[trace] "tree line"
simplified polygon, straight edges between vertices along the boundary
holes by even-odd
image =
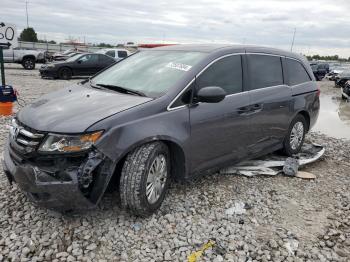
[[[22,41],[31,42],[46,43],[53,44],[57,44],[57,42],[53,40],[48,41],[46,40],[38,39],[37,34],[34,29],[35,28],[29,27],[24,29],[23,30],[18,39],[18,40]],[[109,48],[114,47],[113,45],[106,43],[98,43],[100,44],[95,44],[92,46],[100,47],[104,47]]]
[[[309,61],[316,60],[334,61],[348,62],[350,61],[350,57],[348,58],[342,58],[337,55],[327,56],[321,56],[317,54],[317,55],[310,56],[306,56]]]

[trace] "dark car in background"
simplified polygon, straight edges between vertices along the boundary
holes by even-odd
[[[102,54],[90,53],[86,53],[73,56],[62,62],[58,62],[50,63],[42,65],[39,71],[41,76],[44,77],[56,78],[65,79],[69,79],[73,76],[91,76],[111,65],[117,61],[109,56]]]
[[[329,64],[327,63],[312,63],[310,64],[315,78],[317,81],[321,81],[329,72]]]
[[[200,175],[209,170],[213,172],[223,167],[254,158],[282,149],[289,156],[298,153],[302,147],[305,135],[315,124],[319,110],[319,92],[311,68],[303,57],[296,54],[275,49],[249,46],[209,45],[178,45],[138,52],[91,78],[68,88],[43,96],[20,110],[13,121],[8,140],[5,146],[3,167],[9,180],[16,182],[32,201],[43,206],[60,210],[91,208],[97,205],[108,186],[118,187],[122,207],[139,216],[149,216],[160,207],[171,179],[186,180]],[[83,56],[73,63],[78,63]]]

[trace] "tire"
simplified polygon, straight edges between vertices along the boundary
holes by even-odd
[[[170,180],[170,156],[168,148],[163,142],[153,142],[140,146],[130,153],[128,155],[123,166],[120,179],[120,195],[122,207],[137,216],[146,217],[154,213],[161,205],[164,199]],[[151,176],[152,172],[155,176]],[[153,184],[153,191],[151,190]],[[161,170],[165,170],[162,173]]]
[[[34,58],[26,57],[28,58],[24,58],[22,62],[22,64],[23,68],[27,70],[31,70],[35,69],[35,60]]]
[[[72,72],[70,68],[64,67],[65,68],[61,68],[58,73],[59,78],[64,80],[68,80],[71,79],[72,75]]]
[[[295,117],[291,123],[286,136],[283,143],[283,150],[284,154],[288,156],[292,156],[295,154],[299,153],[304,142],[306,132],[307,128],[307,124],[305,118],[301,115],[300,114]]]

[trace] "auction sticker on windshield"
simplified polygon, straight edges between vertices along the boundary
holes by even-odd
[[[171,62],[167,64],[166,67],[180,70],[188,72],[186,71],[189,71],[192,67],[192,66],[180,63]]]

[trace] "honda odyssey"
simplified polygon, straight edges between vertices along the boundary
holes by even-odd
[[[85,81],[67,88],[45,95],[19,111],[13,121],[5,150],[3,167],[10,182],[15,182],[30,199],[39,205],[64,211],[91,208],[97,205],[109,185],[116,186],[119,190],[122,207],[139,216],[150,215],[159,208],[165,196],[170,181],[190,179],[209,170],[214,172],[223,167],[280,150],[289,156],[298,153],[303,143],[305,135],[315,123],[319,112],[319,92],[312,70],[304,57],[288,52],[264,47],[217,45],[176,45],[138,52],[134,54]]]

